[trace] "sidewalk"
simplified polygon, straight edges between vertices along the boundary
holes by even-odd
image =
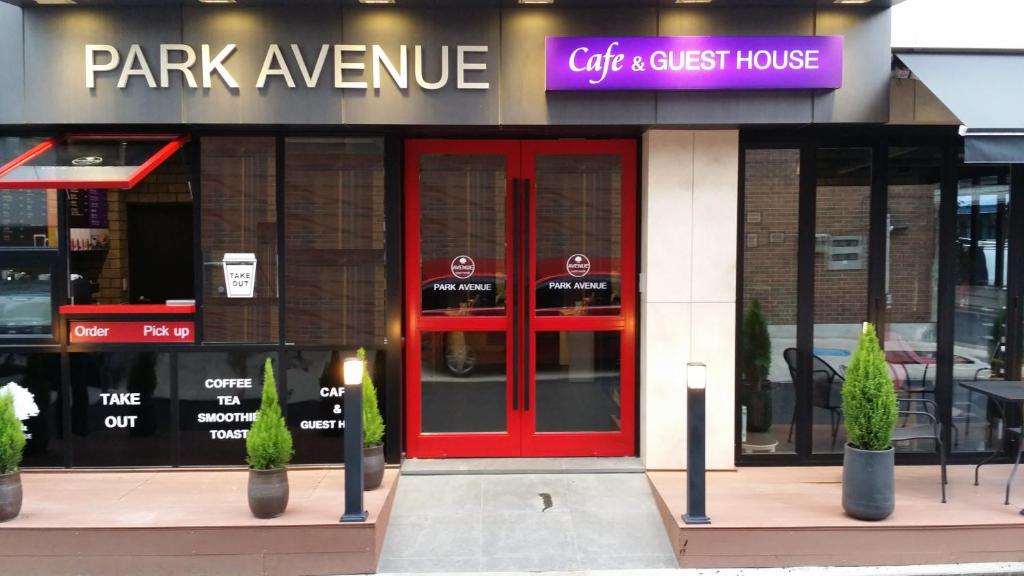
[[[476,572],[475,576],[1020,576],[1024,575],[1024,562],[1012,563],[988,563],[909,566],[845,567],[756,568],[750,569],[662,569],[640,570],[591,570],[568,572]],[[431,576],[466,576],[466,573],[431,573]],[[407,575],[381,573],[377,576],[409,576]]]

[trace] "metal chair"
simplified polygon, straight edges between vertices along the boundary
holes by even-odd
[[[832,447],[834,451],[837,439],[839,426],[842,422],[841,389],[844,379],[833,367],[816,355],[812,355],[812,406],[829,410],[831,430]],[[788,348],[784,350],[783,355],[794,383],[798,382],[796,366],[797,352],[795,348]],[[789,431],[787,442],[791,442],[795,423],[797,406],[794,402],[794,410]]]
[[[898,412],[898,416],[904,417],[904,425],[895,427],[892,437],[892,442],[916,440],[933,440],[940,459],[942,503],[946,503],[946,492],[945,487],[948,482],[946,469],[945,452],[941,436],[941,425],[938,418],[938,408],[936,403],[932,400],[920,398],[897,398],[901,408]],[[910,416],[921,416],[926,418],[930,421],[926,423],[907,425],[906,423]],[[910,409],[916,404],[923,406],[923,410],[914,410]]]

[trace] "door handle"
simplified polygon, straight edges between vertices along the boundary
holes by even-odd
[[[530,351],[532,340],[530,333],[530,298],[531,294],[530,269],[530,179],[524,179],[523,193],[522,228],[522,242],[523,246],[522,265],[522,283],[523,345],[524,387],[524,411],[530,411],[530,376],[531,372],[530,357]]]
[[[517,295],[517,280],[519,273],[519,240],[517,232],[519,225],[518,213],[519,197],[519,189],[520,181],[515,177],[512,181],[511,211],[510,215],[511,221],[509,228],[512,232],[511,263],[507,268],[509,272],[505,288],[506,300],[505,304],[512,316],[512,334],[511,345],[514,351],[520,340],[519,325],[519,316],[515,308],[518,298],[509,296]],[[519,378],[519,364],[518,359],[513,353],[512,358],[512,410],[518,410],[519,396],[518,388]]]

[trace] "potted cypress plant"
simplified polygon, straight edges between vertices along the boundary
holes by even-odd
[[[359,348],[356,356],[362,361],[364,366],[362,379],[363,401],[363,420],[364,424],[363,439],[363,462],[364,490],[371,490],[380,486],[383,478],[385,466],[383,451],[383,439],[385,427],[379,408],[375,386],[366,363],[366,354],[364,348]]]
[[[19,469],[26,441],[21,422],[15,414],[13,396],[10,392],[0,393],[0,523],[16,518],[21,511],[23,495]]]
[[[281,412],[271,359],[267,358],[264,366],[263,383],[260,407],[246,438],[247,461],[249,465],[248,500],[251,513],[258,518],[273,518],[283,513],[287,507],[289,496],[289,489],[286,467],[293,454],[293,445],[292,438]]]
[[[864,520],[881,520],[889,516],[894,508],[894,450],[891,439],[898,412],[898,402],[886,361],[874,328],[870,323],[865,323],[859,342],[845,376],[842,392],[844,420],[847,437],[844,454],[842,496],[843,509],[852,517]]]
[[[773,423],[773,402],[770,383],[768,376],[771,364],[771,341],[766,322],[763,316],[759,300],[753,299],[744,316],[742,336],[742,348],[741,401],[747,408],[747,432],[767,432]]]

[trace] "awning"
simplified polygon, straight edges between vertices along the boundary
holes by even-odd
[[[76,134],[58,136],[45,141],[0,168],[0,189],[82,188],[95,189],[130,189],[185,145],[189,137],[185,135],[156,135]]]
[[[1024,163],[1024,54],[907,52],[897,51],[896,55],[938,98],[964,124],[961,133],[965,138],[965,163]]]

